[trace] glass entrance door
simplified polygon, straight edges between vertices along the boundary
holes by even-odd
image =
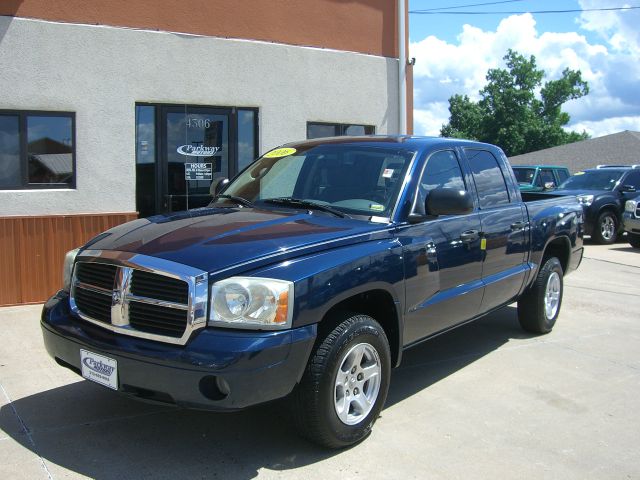
[[[167,104],[137,103],[135,108],[136,168],[136,209],[142,217],[200,207],[208,204],[210,200],[209,192],[210,180],[220,176],[231,178],[258,156],[258,109],[249,107],[190,106],[183,104]]]
[[[173,212],[206,206],[210,201],[209,188],[212,178],[221,177],[229,177],[232,170],[230,160],[234,158],[233,145],[229,138],[231,109],[206,108],[202,107],[172,107],[162,107],[161,117],[162,133],[162,149],[159,163],[162,170],[161,200],[162,212]]]

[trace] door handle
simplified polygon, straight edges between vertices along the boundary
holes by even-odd
[[[525,229],[529,224],[528,222],[516,222],[512,224],[511,225],[511,230],[514,231]]]
[[[469,231],[462,232],[460,236],[460,240],[464,243],[470,243],[474,242],[478,240],[480,236],[480,232],[477,230],[467,230]]]

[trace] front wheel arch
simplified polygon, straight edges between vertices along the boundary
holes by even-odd
[[[384,330],[390,344],[392,366],[397,367],[400,363],[402,355],[403,327],[400,305],[391,292],[380,285],[372,285],[370,289],[347,292],[331,304],[323,314],[318,326],[318,341],[340,323],[338,320],[344,312],[357,312],[375,318]]]

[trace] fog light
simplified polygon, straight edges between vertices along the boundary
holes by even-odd
[[[230,394],[230,388],[227,382],[223,378],[209,375],[202,378],[199,383],[200,392],[208,399],[216,401],[224,400]]]

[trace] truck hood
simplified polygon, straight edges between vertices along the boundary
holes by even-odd
[[[240,265],[252,264],[249,268],[256,267],[268,260],[272,262],[296,255],[365,241],[378,231],[385,237],[385,225],[372,223],[367,221],[329,216],[323,213],[312,213],[306,210],[263,210],[255,208],[204,208],[168,215],[139,219],[116,227],[100,235],[88,243],[84,248],[121,251],[152,256],[191,266],[205,271],[212,272]]]

